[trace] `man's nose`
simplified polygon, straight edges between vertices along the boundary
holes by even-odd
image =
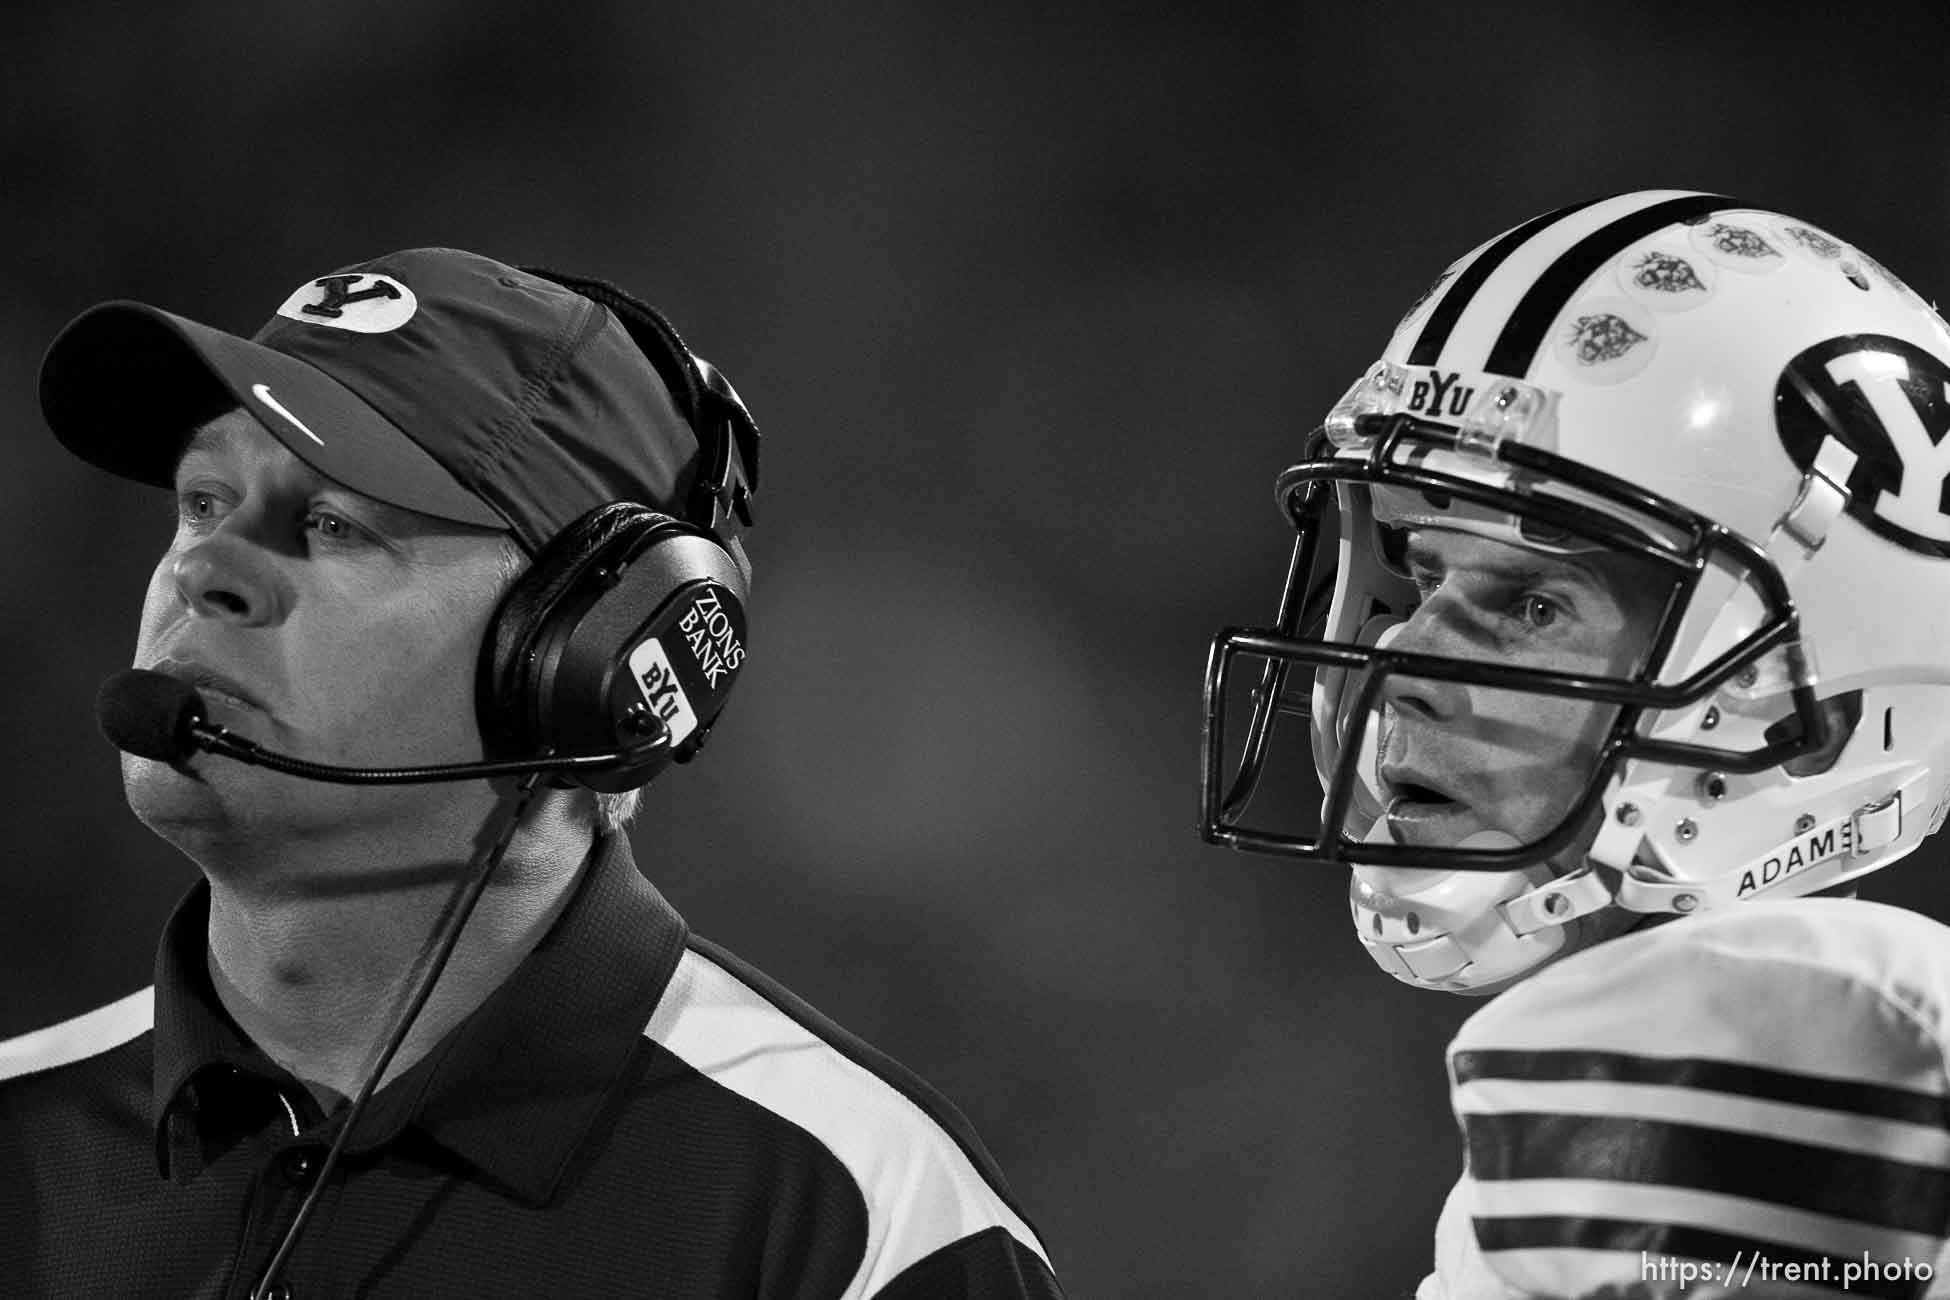
[[[1458,658],[1472,658],[1481,652],[1456,625],[1454,612],[1446,608],[1449,600],[1440,593],[1419,605],[1407,620],[1386,631],[1377,641],[1377,648],[1399,652]],[[1389,672],[1379,689],[1383,703],[1400,713],[1436,721],[1452,721],[1466,714],[1467,685],[1452,679]]]
[[[172,562],[171,575],[185,601],[196,614],[245,626],[259,626],[276,620],[285,602],[281,583],[266,559],[255,547],[226,532],[220,531],[179,552]]]

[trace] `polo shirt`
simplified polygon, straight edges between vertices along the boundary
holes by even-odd
[[[716,1297],[1059,1297],[1046,1252],[965,1118],[927,1085],[732,955],[697,937],[637,869],[624,836],[600,838],[564,912],[517,971],[428,1055],[373,1096],[277,1281],[280,1297],[577,1296]],[[205,965],[208,883],[198,882],[166,924],[151,987],[74,1019],[0,1044],[0,1296],[248,1297],[280,1243],[340,1123],[239,1031],[218,1002]]]

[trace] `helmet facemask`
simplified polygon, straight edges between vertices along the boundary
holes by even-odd
[[[1783,701],[1799,724],[1789,734],[1742,749],[1675,739],[1663,720],[1700,713],[1726,683],[1765,662],[1798,663],[1793,608],[1764,555],[1707,521],[1536,446],[1478,435],[1400,414],[1362,414],[1339,431],[1317,434],[1309,457],[1280,477],[1278,495],[1298,534],[1279,626],[1222,634],[1208,672],[1205,831],[1208,840],[1357,868],[1352,897],[1358,931],[1383,967],[1412,982],[1484,992],[1529,969],[1563,945],[1562,927],[1611,903],[1618,879],[1585,857],[1626,771],[1652,766],[1724,773],[1770,766],[1819,744],[1825,735],[1811,677],[1791,685]],[[1662,584],[1649,610],[1644,654],[1620,672],[1600,674],[1405,650],[1394,643],[1421,599],[1404,563],[1402,539],[1412,529],[1460,530],[1516,552],[1625,557]],[[1581,717],[1598,729],[1583,748],[1581,781],[1553,819],[1519,837],[1506,826],[1479,824],[1445,842],[1438,831],[1403,843],[1384,810],[1400,793],[1381,784],[1384,705],[1394,696],[1470,692],[1481,714]],[[1246,821],[1275,738],[1305,713],[1321,801],[1317,824],[1303,831],[1277,831]],[[1260,668],[1253,706],[1235,751],[1227,740],[1228,698],[1254,660]],[[1316,631],[1311,617],[1324,597],[1328,605]],[[1700,663],[1682,678],[1667,664]],[[1564,772],[1538,770],[1562,786]]]

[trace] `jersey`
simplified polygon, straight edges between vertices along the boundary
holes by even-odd
[[[1416,1300],[1658,1300],[1676,1296],[1758,1300],[1950,1299],[1950,1145],[1950,928],[1902,909],[1847,898],[1759,901],[1625,935],[1547,967],[1478,1010],[1459,1030],[1448,1052],[1452,1102],[1465,1142],[1465,1168],[1437,1222],[1435,1267]]]

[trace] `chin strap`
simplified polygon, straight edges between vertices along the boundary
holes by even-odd
[[[1748,862],[1714,877],[1680,881],[1641,864],[1627,871],[1614,889],[1592,863],[1497,907],[1513,931],[1520,936],[1615,905],[1637,913],[1685,915],[1735,903],[1793,881],[1796,896],[1815,890],[1849,871],[1854,860],[1895,843],[1902,834],[1904,798],[1924,780],[1919,774],[1906,781],[1893,793],[1825,823],[1809,822],[1790,837]]]
[[[1894,843],[1901,837],[1905,797],[1913,803],[1926,776],[1919,772],[1903,782],[1894,793],[1819,825],[1809,819],[1790,837],[1749,862],[1719,875],[1695,880],[1676,880],[1649,867],[1634,867],[1626,874],[1617,892],[1617,904],[1635,912],[1685,914],[1726,906],[1792,883],[1791,897],[1811,892],[1851,873],[1856,860]]]
[[[1611,905],[1615,900],[1614,890],[1589,860],[1581,867],[1500,905],[1497,909],[1515,934],[1525,936],[1551,926],[1560,926]]]
[[[1356,868],[1349,898],[1357,935],[1377,965],[1402,982],[1449,992],[1492,993],[1562,951],[1568,923],[1614,905],[1635,913],[1684,915],[1736,903],[1792,881],[1794,895],[1809,893],[1851,873],[1856,861],[1899,840],[1906,795],[1913,805],[1925,776],[1919,772],[1901,784],[1894,793],[1827,822],[1802,826],[1793,836],[1746,863],[1711,878],[1679,881],[1651,866],[1635,866],[1622,875],[1590,861],[1563,876],[1551,877],[1542,866],[1502,873]]]

